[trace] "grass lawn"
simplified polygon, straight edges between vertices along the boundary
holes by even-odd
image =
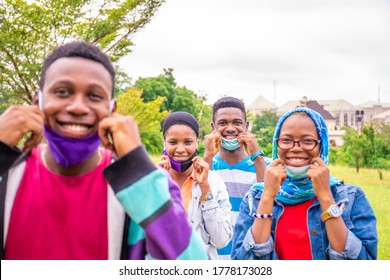
[[[332,175],[342,180],[347,184],[358,186],[362,188],[368,198],[377,218],[377,227],[379,239],[378,250],[378,260],[390,260],[390,171],[383,171],[383,180],[379,180],[379,172],[375,169],[360,169],[358,174],[354,168],[337,166],[330,166],[330,170]]]

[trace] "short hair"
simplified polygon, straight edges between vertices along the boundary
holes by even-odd
[[[115,70],[108,56],[104,53],[96,46],[90,43],[86,42],[72,42],[57,47],[48,55],[44,61],[43,66],[41,70],[39,84],[40,89],[42,90],[44,86],[45,82],[45,77],[47,69],[57,60],[61,58],[78,57],[89,59],[102,64],[104,68],[108,71],[111,77],[112,83],[112,97],[114,93],[115,83]]]
[[[213,105],[213,111],[212,115],[213,121],[214,122],[215,115],[218,110],[222,108],[232,107],[240,109],[243,113],[245,117],[245,121],[246,119],[246,113],[245,104],[239,99],[234,97],[228,96],[227,97],[223,97],[217,100]]]

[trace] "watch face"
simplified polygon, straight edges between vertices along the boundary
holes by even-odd
[[[339,217],[341,214],[341,209],[335,205],[332,205],[329,210],[330,210],[331,215],[337,217]]]
[[[213,195],[210,193],[209,193],[206,195],[208,200],[209,200],[213,199]]]

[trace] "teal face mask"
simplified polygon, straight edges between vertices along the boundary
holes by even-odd
[[[287,177],[294,179],[299,179],[308,177],[307,176],[307,172],[310,167],[310,165],[306,165],[306,166],[297,167],[289,166],[284,166],[287,174]]]
[[[222,138],[222,144],[221,144],[223,148],[226,148],[224,149],[232,151],[238,149],[239,147],[238,139],[230,140],[229,140]]]

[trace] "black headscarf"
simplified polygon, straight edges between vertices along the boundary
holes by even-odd
[[[171,126],[176,125],[185,125],[189,127],[196,133],[197,137],[199,137],[199,126],[198,122],[195,118],[194,116],[187,112],[179,111],[178,112],[174,112],[167,116],[162,125],[162,130],[164,137],[166,132]]]

